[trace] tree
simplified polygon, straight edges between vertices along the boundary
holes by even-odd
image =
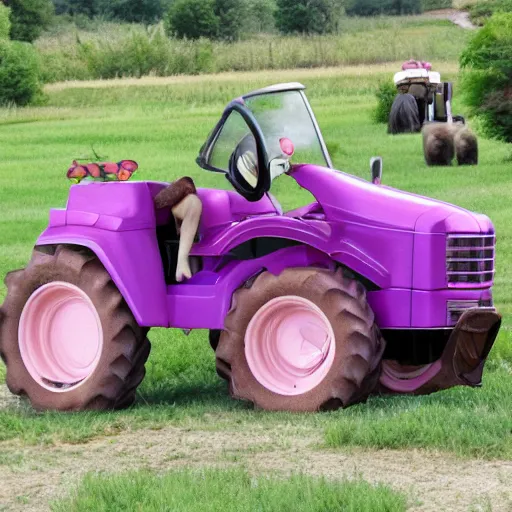
[[[3,4],[0,4],[0,39],[9,39],[10,30],[11,26],[10,17],[10,9]]]
[[[277,0],[276,21],[277,28],[284,34],[291,34],[295,33],[306,34],[321,34],[333,31],[336,25],[337,9],[336,0]]]
[[[109,18],[128,22],[143,23],[151,23],[162,19],[164,12],[164,3],[160,0],[98,0],[99,12]]]
[[[464,51],[461,55],[460,62],[463,71],[462,84],[462,89],[466,102],[470,107],[473,113],[480,117],[485,131],[490,135],[512,142],[512,13],[495,13],[473,37]]]
[[[248,33],[271,33],[275,31],[276,21],[275,19],[277,6],[276,5],[275,0],[246,0],[248,5],[247,6],[248,13],[247,18],[244,22],[244,29],[246,29]]]
[[[214,0],[214,11],[219,21],[218,38],[231,41],[239,39],[243,29],[244,23],[248,18],[248,3],[244,0]]]
[[[219,30],[219,19],[215,12],[215,5],[213,0],[177,0],[172,5],[166,17],[165,22],[166,31],[169,35],[176,36],[180,38],[197,39],[203,37],[212,39],[217,37]]]
[[[54,13],[54,7],[51,0],[4,0],[4,4],[11,9],[11,28],[10,33],[11,39],[15,40],[31,42],[38,38],[42,31],[51,24]]]
[[[100,8],[98,0],[53,0],[55,8],[55,13],[59,15],[63,14],[78,15],[85,15],[91,18],[99,14],[100,14]]]
[[[422,0],[349,0],[348,4],[346,8],[346,13],[350,16],[365,16],[392,15],[417,14],[422,12],[423,8],[422,4]]]

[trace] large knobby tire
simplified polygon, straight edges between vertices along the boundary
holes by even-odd
[[[31,261],[25,269],[11,272],[6,276],[7,296],[0,310],[0,354],[7,368],[6,383],[11,393],[29,398],[34,409],[69,411],[117,409],[127,407],[135,401],[136,389],[145,376],[145,364],[150,352],[150,343],[146,336],[149,329],[140,327],[106,269],[92,252],[86,249],[61,245],[34,249]],[[66,381],[49,378],[46,374],[70,375]]]
[[[366,289],[355,280],[344,277],[341,271],[335,272],[312,268],[291,268],[276,276],[268,272],[261,273],[251,285],[237,290],[233,296],[232,307],[225,320],[225,328],[222,332],[216,351],[217,373],[229,381],[230,394],[234,398],[251,402],[258,408],[277,411],[311,412],[337,409],[365,401],[378,383],[385,343],[374,320],[374,315],[366,300]],[[292,372],[305,372],[294,385],[274,386],[273,373],[286,372],[290,361],[315,361],[315,368],[307,366],[298,369],[293,367]],[[327,340],[332,333],[331,343],[314,343],[325,352],[308,350],[313,346],[310,341],[316,336],[324,337],[324,328]],[[294,344],[301,351],[307,349],[302,355],[292,353]],[[308,334],[308,322],[315,326],[312,334]],[[256,326],[268,319],[268,323],[258,330]],[[259,356],[261,371],[254,362]],[[283,361],[279,359],[285,353]]]

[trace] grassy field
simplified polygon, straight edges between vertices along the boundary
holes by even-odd
[[[279,450],[310,439],[311,458],[317,453],[344,453],[348,450],[428,450],[453,454],[464,459],[512,460],[512,350],[511,346],[512,272],[506,263],[512,258],[512,206],[508,200],[512,154],[510,146],[494,141],[480,139],[481,164],[473,168],[427,168],[423,160],[421,137],[417,135],[388,136],[384,125],[371,124],[371,111],[375,103],[373,92],[380,80],[390,80],[400,63],[385,66],[286,71],[140,80],[137,84],[103,83],[48,87],[46,106],[20,110],[0,110],[0,201],[2,205],[0,275],[24,265],[30,257],[31,247],[47,222],[49,208],[65,206],[69,185],[64,174],[74,158],[93,158],[92,148],[105,159],[135,159],[140,165],[139,179],[169,180],[187,174],[203,187],[230,188],[224,177],[201,170],[193,163],[199,149],[230,98],[269,83],[298,80],[304,83],[337,168],[368,179],[370,156],[383,156],[385,184],[448,201],[489,215],[496,225],[498,242],[495,299],[505,323],[486,370],[483,389],[455,389],[424,397],[371,398],[369,402],[343,411],[314,415],[268,414],[229,399],[225,383],[218,379],[206,332],[198,331],[186,337],[180,332],[155,329],[150,332],[153,349],[135,407],[119,413],[37,414],[4,391],[0,396],[0,476],[39,469],[41,475],[56,472],[55,453],[67,456],[75,448],[82,458],[94,443],[106,438],[102,454],[118,436],[144,431],[133,443],[159,436],[159,432],[199,433],[195,443],[198,450],[209,437],[246,435],[259,441],[255,451],[266,457]],[[281,177],[272,189],[286,210],[302,204],[311,199]],[[93,482],[87,481],[73,504],[57,507],[83,511]],[[433,63],[445,79],[456,79],[457,65]],[[100,484],[95,499],[102,501],[113,484],[109,481]],[[49,466],[34,462],[32,454],[45,452]],[[455,112],[464,114],[455,83]],[[241,446],[240,452],[230,452],[231,463],[249,451]],[[293,451],[300,468],[300,447]],[[0,301],[6,294],[2,284]],[[167,437],[161,441],[175,446]]]
[[[43,79],[47,82],[123,77],[138,77],[148,75],[164,76],[235,71],[252,71],[274,69],[303,68],[363,64],[374,64],[412,58],[421,59],[427,58],[440,62],[455,61],[471,35],[447,20],[430,18],[426,16],[410,16],[398,17],[384,16],[373,18],[341,18],[338,34],[304,37],[284,37],[273,34],[252,35],[237,43],[211,42],[206,40],[184,41],[167,38],[161,25],[147,28],[137,25],[101,23],[87,31],[68,28],[60,32],[45,35],[35,42],[42,59]]]

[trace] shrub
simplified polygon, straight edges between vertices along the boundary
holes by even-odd
[[[178,0],[172,5],[166,17],[165,24],[167,33],[178,38],[197,39],[202,37],[211,38],[216,38],[219,30],[219,19],[215,12],[215,5],[213,0]]]
[[[28,104],[40,93],[39,72],[39,65],[37,54],[31,45],[23,42],[0,40],[0,104],[4,105],[11,103],[21,106]]]
[[[11,28],[10,33],[11,39],[23,41],[31,42],[38,38],[42,31],[50,25],[52,21],[54,12],[53,3],[49,0],[4,0],[4,4],[8,6],[11,10]]]
[[[10,9],[3,4],[0,3],[0,39],[9,39],[10,30],[11,26],[10,17]]]
[[[347,15],[352,16],[364,16],[389,15],[418,14],[422,12],[422,4],[421,0],[348,0],[346,11]]]
[[[322,34],[334,31],[337,11],[337,5],[335,0],[277,0],[276,19],[276,25],[280,32],[284,34]]]
[[[387,81],[380,84],[376,92],[377,104],[373,113],[373,120],[377,123],[388,123],[389,115],[395,98],[397,94],[397,89],[393,83]]]
[[[462,89],[465,100],[475,114],[481,118],[484,128],[488,135],[505,139],[512,143],[512,99],[512,13],[501,13],[493,15],[479,32],[472,38],[467,47],[461,54],[460,63],[463,70]]]

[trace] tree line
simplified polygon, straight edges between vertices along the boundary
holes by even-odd
[[[133,23],[153,24],[163,21],[169,36],[178,38],[197,39],[203,37],[220,40],[236,40],[255,32],[277,31],[283,34],[323,34],[337,31],[341,15],[360,16],[417,14],[424,10],[451,6],[451,0],[3,0],[4,5],[9,7],[11,24],[10,35],[11,39],[31,42],[38,38],[42,31],[48,28],[55,16],[82,17]]]

